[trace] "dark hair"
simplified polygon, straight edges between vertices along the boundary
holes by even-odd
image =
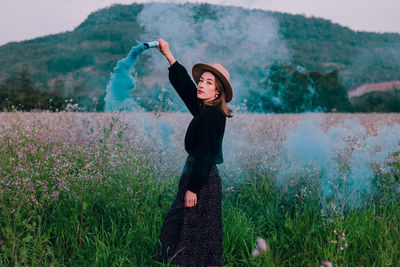
[[[227,104],[225,96],[225,91],[223,87],[222,83],[218,77],[213,72],[212,74],[214,75],[215,79],[215,83],[216,89],[218,92],[218,98],[217,96],[214,100],[207,102],[207,104],[204,102],[203,101],[204,105],[217,106],[218,106],[222,113],[227,117],[233,117],[232,112],[232,111],[227,105]]]

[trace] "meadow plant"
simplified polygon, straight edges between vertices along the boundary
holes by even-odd
[[[399,134],[400,116],[395,114],[236,114],[227,124],[223,145],[224,164],[218,166],[223,186],[224,258],[228,266],[296,266],[319,265],[323,259],[336,265],[369,266],[377,262],[394,266],[400,263],[400,241],[398,237],[400,212],[400,184]],[[45,111],[0,113],[0,265],[100,265],[155,266],[150,256],[164,217],[176,195],[178,182],[186,157],[183,145],[185,129],[191,118],[190,114],[110,112],[106,113],[85,113],[72,110],[53,113]],[[258,236],[263,236],[269,251],[262,257],[252,257],[252,252],[260,242],[253,243]]]

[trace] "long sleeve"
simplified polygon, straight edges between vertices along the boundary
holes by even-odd
[[[213,165],[213,161],[211,157],[209,156],[207,157],[194,158],[191,175],[189,181],[187,185],[187,189],[197,194],[208,180],[209,175],[211,171]]]
[[[199,101],[197,97],[197,88],[194,82],[193,82],[184,66],[183,66],[176,61],[176,62],[169,67],[169,79],[171,83],[189,110],[194,117],[200,113]]]
[[[208,111],[200,114],[196,129],[196,135],[194,148],[191,154],[194,157],[192,165],[190,178],[187,187],[187,189],[193,192],[198,193],[207,181],[213,165],[215,164],[215,159],[218,152],[219,144],[222,138],[221,133],[221,123],[218,119],[215,113]]]

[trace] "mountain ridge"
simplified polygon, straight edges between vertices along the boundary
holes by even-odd
[[[138,4],[124,5],[118,4],[93,12],[81,23],[71,31],[48,35],[20,42],[13,42],[0,46],[0,82],[16,74],[26,68],[31,72],[35,85],[48,91],[60,80],[64,82],[64,91],[70,93],[77,91],[92,97],[103,95],[110,73],[118,60],[126,56],[132,45],[141,41],[144,27],[138,21],[138,15],[148,4]],[[274,18],[279,22],[279,32],[289,48],[292,58],[292,64],[301,65],[309,70],[327,73],[338,68],[341,81],[348,89],[356,87],[366,83],[375,83],[393,80],[400,80],[400,62],[400,34],[357,31],[325,19],[314,17],[308,17],[280,12],[205,4],[187,4],[173,4],[196,10],[198,17],[212,17],[213,10],[217,8],[227,11],[239,10],[244,17],[253,15],[257,12]],[[139,78],[145,76],[149,69],[147,61],[150,57],[144,54],[139,61],[136,70]]]

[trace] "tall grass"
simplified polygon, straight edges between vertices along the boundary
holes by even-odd
[[[47,114],[51,119],[28,113],[3,115],[0,147],[0,266],[160,266],[151,259],[162,222],[176,195],[180,176],[180,172],[174,172],[160,181],[151,157],[141,147],[127,148],[126,141],[121,141],[127,133],[115,118],[108,117],[96,128],[87,127],[87,135],[81,135],[68,131],[76,118],[65,114]],[[310,194],[289,199],[282,190],[275,187],[271,177],[259,174],[235,187],[223,188],[223,222],[224,266],[320,266],[323,260],[329,261],[335,266],[398,266],[400,262],[400,202],[395,191],[399,176],[387,178],[393,190],[383,188],[378,199],[371,200],[365,207],[341,213],[326,212],[316,196]],[[254,258],[251,254],[258,236],[264,237],[271,250]]]

